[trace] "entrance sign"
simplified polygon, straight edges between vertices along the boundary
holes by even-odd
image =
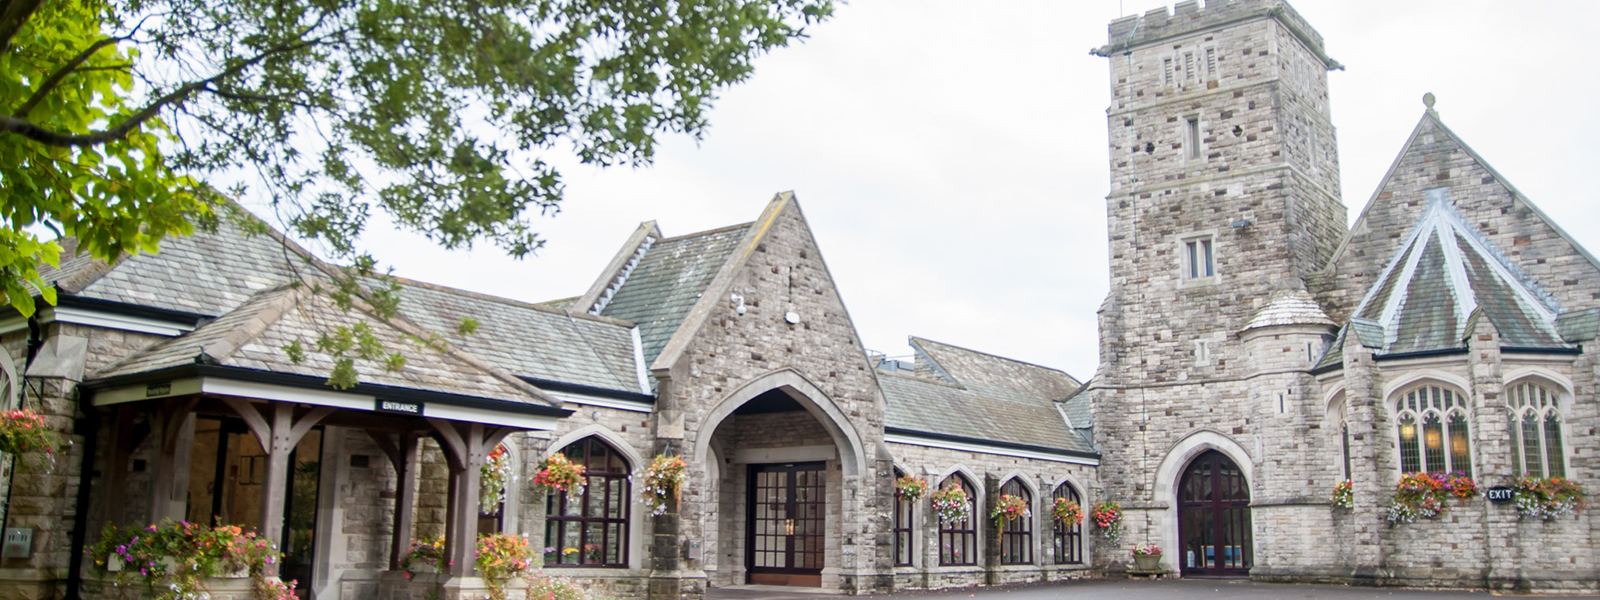
[[[1485,498],[1492,503],[1501,504],[1506,504],[1514,501],[1514,489],[1507,486],[1492,486],[1485,493]]]
[[[419,416],[422,415],[424,405],[420,402],[403,402],[392,400],[376,399],[376,411],[383,412],[413,415]]]

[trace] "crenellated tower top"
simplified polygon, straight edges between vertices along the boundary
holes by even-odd
[[[1170,11],[1164,7],[1151,10],[1142,15],[1132,15],[1114,20],[1109,25],[1108,44],[1091,50],[1092,54],[1105,57],[1121,54],[1143,46],[1162,42],[1206,29],[1213,29],[1260,18],[1272,18],[1278,20],[1318,57],[1329,70],[1343,69],[1343,65],[1325,54],[1322,37],[1290,6],[1282,0],[1212,0],[1202,6],[1199,0],[1188,0],[1177,3]]]

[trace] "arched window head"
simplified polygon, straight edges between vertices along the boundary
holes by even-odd
[[[1033,498],[1026,485],[1018,478],[1012,478],[1001,486],[1000,493],[1022,499],[1030,508],[1030,514],[1005,522],[1001,532],[1001,564],[1032,564],[1032,534],[1034,521],[1031,512]]]
[[[1467,397],[1460,392],[1448,387],[1426,384],[1411,388],[1397,395],[1393,401],[1403,472],[1459,472],[1472,475]]]
[[[940,488],[959,487],[965,492],[969,505],[969,518],[952,521],[939,520],[940,565],[977,565],[977,524],[980,517],[977,508],[977,495],[975,486],[959,473],[947,478],[940,484]]]
[[[572,462],[586,467],[587,484],[580,495],[573,497],[564,492],[552,491],[546,496],[546,529],[544,563],[545,567],[626,567],[628,559],[628,524],[630,504],[629,476],[630,468],[622,454],[597,436],[590,436],[573,443],[560,451]]]
[[[1339,435],[1342,479],[1347,480],[1352,479],[1350,437],[1345,393],[1340,390],[1329,404],[1328,419],[1330,430],[1335,432]]]
[[[1065,524],[1052,518],[1053,528],[1053,552],[1056,564],[1080,564],[1084,562],[1082,549],[1083,545],[1083,523]],[[1084,507],[1080,495],[1067,483],[1063,483],[1055,488],[1049,505],[1045,510],[1053,510],[1056,499],[1065,499],[1078,504],[1082,512],[1087,513],[1089,508]]]
[[[1507,395],[1510,414],[1509,429],[1512,433],[1513,462],[1518,473],[1538,478],[1551,477],[1565,477],[1565,463],[1559,399],[1559,394],[1553,389],[1533,382],[1522,382],[1509,387]]]

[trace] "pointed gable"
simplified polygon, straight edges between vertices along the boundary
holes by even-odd
[[[1593,292],[1578,282],[1600,280],[1600,263],[1507,181],[1441,121],[1438,114],[1430,109],[1423,115],[1354,226],[1312,287],[1320,304],[1337,323],[1353,317],[1372,317],[1355,312],[1359,303],[1366,312],[1378,309],[1361,302],[1374,287],[1381,288],[1378,294],[1389,298],[1398,280],[1384,268],[1397,259],[1409,231],[1429,208],[1428,190],[1446,190],[1457,218],[1471,235],[1461,239],[1481,239],[1488,247],[1498,249],[1501,262],[1517,268],[1529,282],[1536,282],[1562,311],[1600,305]],[[1428,270],[1445,258],[1443,245],[1432,251],[1427,244],[1414,247],[1419,252],[1438,251],[1436,255],[1405,257],[1399,261]]]
[[[1452,204],[1449,188],[1432,188],[1425,193],[1427,205],[1379,277],[1379,282],[1353,311],[1358,322],[1372,322],[1383,333],[1381,349],[1386,353],[1403,353],[1463,347],[1474,314],[1488,318],[1499,329],[1505,346],[1537,348],[1565,347],[1554,323],[1559,308],[1555,301],[1490,242],[1471,228]]]
[[[749,228],[748,223],[719,229],[657,240],[647,238],[640,250],[637,265],[619,274],[619,284],[598,314],[635,323],[639,327],[646,366],[653,362],[719,272]]]

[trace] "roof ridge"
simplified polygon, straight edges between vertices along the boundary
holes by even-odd
[[[448,294],[463,296],[557,315],[566,314],[566,309],[500,296],[398,276],[382,275],[403,285],[409,285]],[[628,320],[584,313],[571,313],[571,316],[593,321],[632,328],[635,324]],[[330,265],[335,268],[344,269],[349,268]]]
[[[917,340],[971,353],[992,357],[1014,363],[1056,372],[1066,376],[1075,383],[1082,385],[1082,383],[1069,373],[1064,370],[1035,363],[977,350],[916,336],[908,336],[913,340]]]
[[[230,312],[236,312],[252,302],[264,302],[268,305],[252,317],[236,325],[221,336],[218,340],[201,347],[201,353],[205,359],[218,362],[232,355],[247,343],[263,333],[303,300],[305,286],[289,283],[259,293],[244,304]]]
[[[917,375],[913,372],[875,370],[880,376],[885,375],[896,378],[926,383],[932,384],[959,390],[966,390],[969,389],[960,384],[942,379],[931,378]]]
[[[739,223],[702,231],[674,236],[659,238],[655,243],[662,243],[672,241],[678,241],[686,239],[730,231],[736,229],[752,226],[756,221],[749,221],[747,222]]]

